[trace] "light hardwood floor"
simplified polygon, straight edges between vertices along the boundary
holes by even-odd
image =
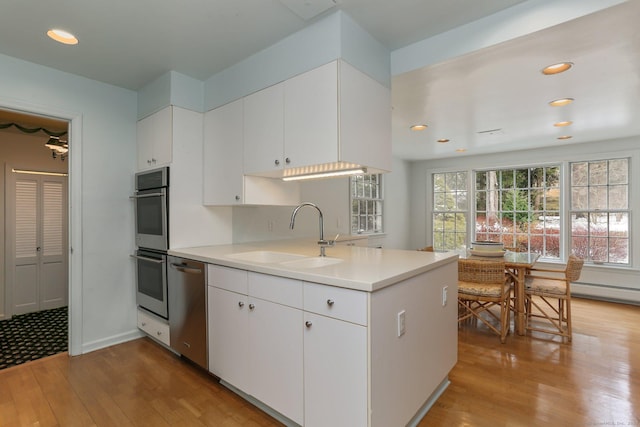
[[[508,335],[506,344],[500,344],[498,337],[481,326],[465,325],[459,329],[459,362],[450,374],[451,384],[422,421],[420,427],[448,426],[640,426],[640,307],[629,305],[574,299],[573,307],[574,335],[572,344],[560,344],[559,338],[541,334],[530,336]],[[174,356],[147,339],[141,339],[69,359],[65,354],[0,371],[0,426],[276,426],[277,422],[215,382],[211,377]]]

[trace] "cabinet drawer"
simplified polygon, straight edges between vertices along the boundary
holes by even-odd
[[[347,289],[331,286],[305,282],[304,285],[304,310],[326,316],[355,323],[365,326],[367,325],[368,301],[368,294],[365,292]]]
[[[247,295],[248,289],[247,271],[223,266],[208,264],[208,285],[217,287],[223,289],[242,294]]]
[[[275,276],[252,272],[248,272],[248,287],[250,296],[299,309],[302,309],[303,301],[303,283],[298,280]]]
[[[146,334],[168,346],[170,345],[170,337],[169,324],[165,321],[158,318],[148,313],[138,309],[138,328],[145,332]]]

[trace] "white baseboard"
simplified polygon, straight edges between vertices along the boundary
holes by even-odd
[[[143,337],[145,334],[140,330],[136,328],[136,329],[127,332],[102,339],[89,342],[82,344],[81,349],[81,354],[88,353],[97,350]]]
[[[626,303],[640,305],[640,291],[633,289],[618,287],[593,284],[575,283],[571,285],[571,292],[573,296],[605,300],[609,301]]]

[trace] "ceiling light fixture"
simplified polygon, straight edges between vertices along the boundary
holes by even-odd
[[[570,69],[573,65],[573,63],[569,62],[562,62],[554,64],[553,64],[546,67],[541,70],[541,72],[545,75],[553,75],[561,73]]]
[[[44,146],[52,150],[52,156],[55,160],[59,155],[62,161],[64,161],[66,156],[68,152],[68,142],[60,140],[60,138],[52,135]]]
[[[416,124],[418,125],[413,125],[409,128],[413,131],[420,131],[424,130],[429,126],[425,124]]]
[[[554,100],[550,102],[549,101],[549,105],[554,107],[563,106],[567,105],[573,102],[575,100],[572,98],[561,98],[559,99]]]
[[[446,143],[450,141],[449,139],[444,138],[442,139],[438,139],[437,142],[440,143]]]
[[[56,41],[60,43],[70,45],[74,45],[78,44],[78,39],[72,33],[59,29],[51,29],[47,32],[47,36]]]
[[[570,139],[573,137],[570,135],[565,135],[557,137],[558,140],[565,140]]]
[[[555,128],[556,127],[563,127],[572,125],[573,122],[571,121],[561,121],[554,123]]]
[[[466,149],[464,148],[459,148],[455,150],[455,151],[459,153],[466,152]]]

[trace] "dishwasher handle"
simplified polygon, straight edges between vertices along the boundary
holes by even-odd
[[[185,273],[192,274],[202,274],[202,269],[198,268],[189,267],[185,265],[181,264],[171,263],[170,266],[178,271]]]

